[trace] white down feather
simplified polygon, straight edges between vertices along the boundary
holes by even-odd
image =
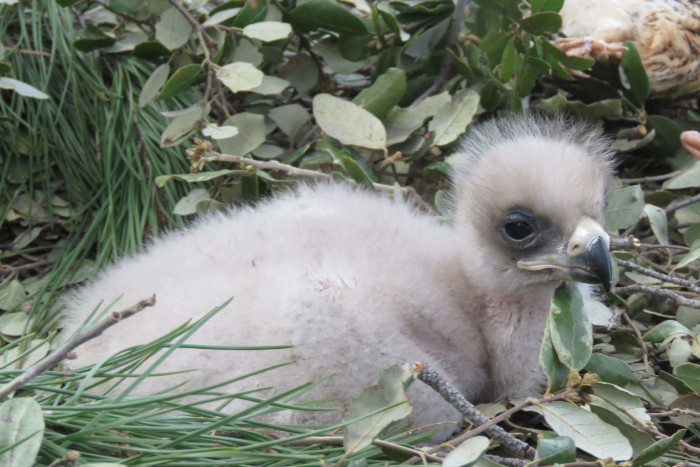
[[[580,128],[566,129],[567,122],[523,121],[508,124],[513,130],[503,143],[485,140],[464,149],[471,155],[470,168],[462,170],[455,183],[457,221],[468,225],[445,224],[401,202],[394,202],[381,195],[339,184],[304,186],[252,208],[241,208],[206,218],[183,232],[173,232],[151,244],[145,253],[123,260],[103,271],[95,280],[65,297],[64,333],[74,332],[102,299],[107,303],[124,294],[114,309],[121,309],[155,293],[158,303],[109,329],[104,335],[77,348],[77,358],[66,363],[73,368],[92,363],[129,346],[146,343],[234,297],[233,301],[193,336],[189,343],[217,345],[295,345],[292,350],[224,351],[178,349],[157,371],[196,369],[193,373],[144,380],[136,394],[151,393],[189,378],[188,387],[199,387],[292,359],[296,363],[231,385],[231,390],[272,385],[279,391],[335,373],[335,375],[304,398],[338,397],[337,407],[346,408],[349,398],[376,382],[380,370],[394,363],[427,361],[474,402],[534,394],[542,382],[537,356],[552,293],[560,281],[549,278],[532,279],[536,273],[501,269],[501,252],[493,252],[473,224],[484,223],[489,209],[478,209],[470,220],[468,202],[458,199],[464,184],[485,164],[509,157],[518,180],[493,180],[503,197],[523,184],[539,184],[542,190],[582,191],[577,194],[552,193],[551,203],[572,203],[572,219],[584,211],[600,220],[610,158],[601,142],[593,137],[579,138]],[[457,412],[430,389],[416,381],[409,389],[416,424],[458,419]],[[274,418],[277,423],[339,420],[341,410],[330,413],[280,411]],[[515,141],[519,154],[499,154],[502,150]],[[239,410],[242,403],[233,403],[228,410]],[[558,173],[543,175],[543,166]],[[536,129],[543,125],[552,126],[544,132]]]

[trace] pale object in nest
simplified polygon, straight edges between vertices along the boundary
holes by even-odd
[[[339,184],[304,186],[256,206],[211,216],[184,231],[171,233],[149,245],[146,252],[108,267],[92,283],[65,296],[64,333],[73,333],[102,299],[108,303],[123,294],[116,310],[156,293],[157,303],[77,349],[77,359],[66,362],[71,369],[95,362],[127,347],[146,343],[188,320],[195,319],[234,296],[234,300],[193,335],[189,343],[216,345],[295,345],[288,350],[230,351],[179,349],[157,369],[161,372],[195,368],[195,373],[145,379],[134,394],[152,393],[189,378],[185,388],[199,387],[292,359],[295,364],[249,378],[229,387],[230,391],[272,385],[279,391],[336,373],[304,398],[337,397],[340,408],[347,408],[349,399],[377,381],[380,370],[395,363],[427,361],[473,402],[534,395],[542,388],[543,378],[537,359],[554,289],[565,279],[610,285],[609,238],[604,228],[604,200],[611,175],[612,155],[607,142],[588,127],[558,118],[530,117],[489,122],[472,131],[462,145],[462,161],[454,177],[454,217],[447,224],[402,202],[394,202],[381,195]],[[414,383],[408,391],[414,410],[411,419],[418,425],[459,418],[457,412],[424,384]],[[331,412],[277,412],[270,419],[282,423],[339,421],[343,410]],[[237,411],[243,402],[234,402],[226,410]]]
[[[700,76],[700,3],[693,0],[566,0],[560,12],[562,23],[561,32],[568,37],[559,39],[554,43],[568,54],[598,59],[620,59],[624,41],[632,41],[638,50],[643,64],[649,76],[652,91],[658,92],[689,83],[698,83]]]

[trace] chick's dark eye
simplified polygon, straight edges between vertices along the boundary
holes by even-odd
[[[507,236],[516,241],[523,240],[532,234],[534,230],[530,224],[524,221],[512,221],[514,222],[509,222],[504,225],[504,230]]]

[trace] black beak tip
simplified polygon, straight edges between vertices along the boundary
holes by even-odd
[[[612,286],[612,268],[611,259],[607,243],[602,237],[596,237],[589,245],[585,252],[577,258],[579,267],[572,271],[572,278],[578,281],[588,283],[598,283],[602,284],[606,291],[610,291]]]

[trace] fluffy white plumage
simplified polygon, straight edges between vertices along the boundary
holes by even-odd
[[[399,202],[393,202],[379,195],[343,185],[306,186],[255,206],[209,217],[183,232],[174,232],[153,243],[145,253],[124,260],[105,270],[94,282],[66,296],[65,333],[74,332],[102,298],[107,302],[124,293],[116,309],[156,293],[157,305],[131,317],[77,350],[77,359],[68,363],[74,368],[91,363],[127,347],[147,342],[190,319],[195,319],[234,295],[234,300],[192,337],[191,342],[221,345],[296,345],[290,350],[225,352],[179,349],[158,371],[197,368],[195,373],[145,380],[138,394],[159,390],[189,377],[188,387],[201,386],[288,360],[297,363],[247,379],[232,388],[274,385],[280,390],[337,373],[308,397],[337,397],[343,407],[364,388],[375,383],[380,370],[396,362],[428,361],[474,402],[536,393],[541,382],[537,359],[545,321],[555,286],[572,275],[591,282],[607,273],[590,266],[590,251],[607,247],[607,236],[602,229],[604,197],[611,170],[611,154],[605,141],[586,128],[560,119],[525,118],[488,123],[468,136],[463,150],[466,160],[455,178],[455,216],[451,226]],[[413,421],[420,424],[458,418],[456,412],[426,386],[416,383],[408,390],[414,407]],[[275,416],[278,423],[339,420],[341,411],[326,414],[280,412]],[[530,223],[537,235],[517,243],[507,233],[522,234],[520,222]]]

